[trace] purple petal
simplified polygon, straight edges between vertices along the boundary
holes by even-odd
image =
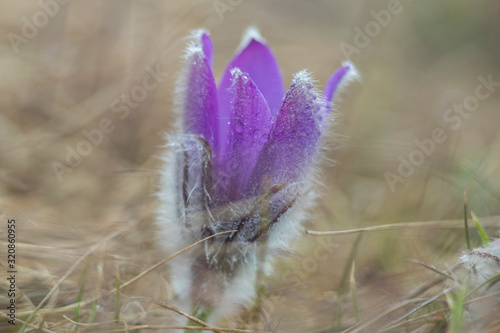
[[[180,102],[184,117],[183,122],[184,130],[186,134],[194,134],[203,136],[210,146],[215,155],[218,151],[218,143],[217,139],[218,135],[217,110],[217,90],[211,68],[206,57],[202,47],[198,44],[193,44],[189,46],[186,55],[186,70],[184,74],[184,78],[182,94]]]
[[[211,67],[213,63],[213,44],[208,32],[203,30],[202,31],[201,39],[203,51],[207,60],[210,65]]]
[[[231,111],[230,103],[233,97],[230,88],[232,84],[231,79],[231,70],[236,67],[250,76],[260,91],[267,102],[272,116],[276,115],[281,104],[284,93],[284,87],[279,66],[273,54],[262,38],[255,29],[249,29],[243,40],[240,51],[233,59],[226,69],[221,79],[218,92],[221,130],[220,135],[221,143],[226,143],[229,126]]]
[[[297,181],[305,175],[313,161],[318,148],[322,130],[324,104],[322,99],[318,98],[311,80],[306,71],[301,71],[294,76],[290,87],[284,99],[276,120],[272,128],[268,139],[263,148],[249,182],[248,189],[252,195],[259,193],[262,182],[265,178],[271,181],[271,185]]]
[[[233,78],[233,85],[232,89],[233,99],[231,104],[232,108],[232,114],[228,140],[229,145],[226,149],[226,154],[223,158],[223,164],[225,168],[220,174],[228,175],[227,180],[220,183],[222,186],[227,185],[227,198],[233,201],[242,199],[249,179],[260,152],[268,136],[271,126],[271,116],[269,108],[266,101],[254,82],[247,73],[244,73],[238,68],[231,70]]]
[[[329,79],[325,87],[324,92],[324,100],[328,101],[327,108],[327,113],[331,111],[331,103],[337,91],[344,83],[347,79],[357,77],[357,73],[355,68],[353,64],[346,62],[348,63],[343,63],[343,67],[337,69],[334,73]]]

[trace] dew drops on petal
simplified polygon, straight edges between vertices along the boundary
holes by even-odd
[[[235,131],[238,133],[242,133],[244,129],[243,126],[244,125],[240,122],[236,122],[235,127]]]
[[[256,129],[253,131],[253,135],[254,139],[259,140],[261,138],[262,132],[260,129]]]

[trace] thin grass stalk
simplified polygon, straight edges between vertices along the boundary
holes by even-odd
[[[362,322],[361,321],[360,311],[359,309],[357,295],[357,291],[355,275],[355,262],[353,262],[352,265],[350,277],[350,287],[353,306],[355,317],[356,323]]]
[[[85,290],[85,279],[88,267],[88,264],[85,264],[82,273],[80,277],[80,285],[79,292],[77,298],[77,303],[81,302],[83,298],[83,294]],[[75,322],[79,324],[80,318],[80,311],[81,307],[79,306],[78,306],[75,311]],[[80,326],[76,325],[75,330],[76,333],[80,332],[79,331],[79,327]]]
[[[466,241],[467,249],[470,250],[471,248],[469,231],[468,222],[468,215],[467,200],[466,193],[464,190],[464,226]]]

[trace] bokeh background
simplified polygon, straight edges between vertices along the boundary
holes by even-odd
[[[0,169],[0,234],[5,236],[8,217],[17,220],[19,319],[35,307],[77,259],[93,246],[123,227],[125,231],[103,244],[83,261],[50,297],[43,309],[52,310],[76,302],[81,288],[84,298],[114,288],[117,276],[124,282],[165,257],[157,243],[154,224],[155,188],[165,132],[175,132],[173,105],[175,83],[181,68],[185,38],[193,28],[209,29],[215,46],[214,73],[218,79],[235,50],[246,27],[256,25],[278,58],[287,87],[294,73],[307,67],[321,87],[346,58],[356,65],[363,80],[353,83],[335,103],[341,116],[336,119],[335,134],[321,166],[320,202],[305,226],[312,230],[340,230],[404,222],[456,220],[440,227],[423,227],[364,233],[355,249],[356,279],[361,320],[366,320],[399,303],[420,285],[437,277],[436,273],[407,260],[412,258],[444,270],[456,263],[458,255],[466,249],[463,226],[465,191],[469,207],[481,220],[492,237],[500,227],[500,84],[490,87],[489,95],[464,116],[449,110],[474,96],[482,78],[500,83],[500,2],[492,0],[310,1],[273,0],[209,1],[98,0],[46,1],[1,1],[0,6]],[[246,326],[282,332],[336,332],[354,325],[353,304],[340,286],[350,268],[350,257],[357,235],[352,234],[328,237],[304,235],[294,255],[278,264],[276,276],[269,280],[263,315]],[[122,291],[121,323],[168,325],[172,312],[152,304],[127,298],[138,296],[167,301],[172,296],[166,268],[160,268]],[[132,108],[124,120],[110,108],[124,95],[128,95],[152,69],[161,72],[161,83]],[[102,119],[110,119],[113,129],[79,161],[68,160],[68,151],[77,150],[87,132],[98,128]],[[40,315],[32,322],[47,329],[75,331],[75,326],[60,313],[48,313],[43,324]],[[430,139],[435,129],[442,129],[446,139],[427,155],[419,154],[417,142]],[[95,321],[113,321],[115,313],[115,295],[101,300]],[[408,160],[424,156],[405,176],[397,174],[402,159]],[[313,253],[326,242],[331,254],[319,261]],[[437,323],[419,323],[411,329],[432,332]],[[7,301],[2,267],[0,305]],[[391,187],[387,180],[387,172],[401,176]],[[382,10],[388,13],[382,25],[376,21]],[[471,231],[473,245],[480,244],[476,232]],[[0,252],[1,264],[6,264],[6,249]],[[490,325],[484,322],[473,327],[479,331]],[[359,37],[368,28],[372,36]],[[1,330],[9,330],[2,317]],[[74,310],[64,313],[74,320]],[[6,248],[6,236],[0,242]],[[89,306],[81,314],[88,316]]]

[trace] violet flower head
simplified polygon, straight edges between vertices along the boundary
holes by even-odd
[[[255,294],[255,280],[259,263],[258,249],[265,243],[267,250],[264,270],[268,275],[271,270],[271,260],[275,254],[291,248],[291,243],[302,231],[300,227],[314,196],[311,170],[318,156],[322,137],[331,122],[332,100],[343,85],[358,76],[352,63],[345,63],[329,79],[322,94],[318,93],[308,72],[304,70],[296,73],[286,93],[278,64],[271,50],[255,28],[249,28],[234,57],[224,72],[217,87],[212,70],[213,45],[208,33],[202,30],[195,32],[185,54],[185,68],[178,88],[179,133],[169,138],[171,149],[165,158],[165,167],[162,171],[162,183],[159,195],[161,206],[158,219],[162,232],[162,242],[169,251],[177,251],[203,238],[222,231],[237,230],[231,233],[215,237],[204,243],[204,247],[177,258],[171,263],[173,288],[186,310],[211,307],[211,315],[215,321],[251,301]]]

